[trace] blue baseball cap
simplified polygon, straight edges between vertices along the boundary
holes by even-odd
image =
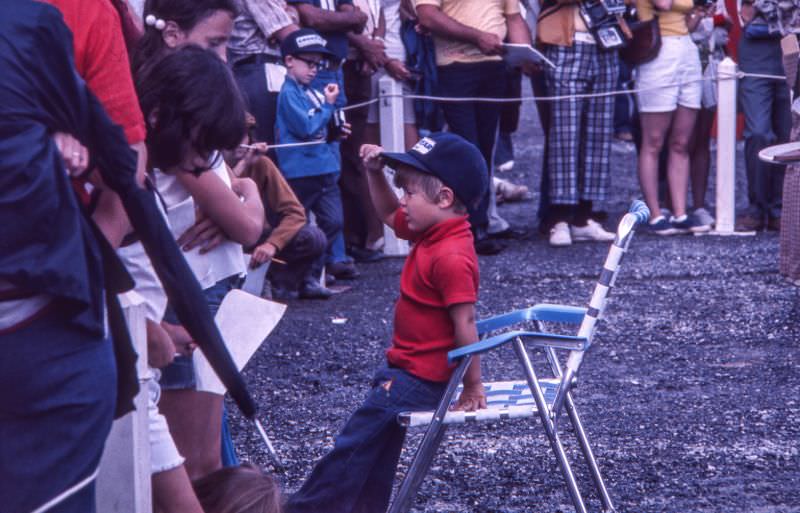
[[[476,208],[488,189],[488,172],[484,158],[477,147],[462,137],[450,132],[435,132],[419,140],[411,149],[404,153],[396,153],[386,152],[382,154],[390,167],[395,167],[399,164],[405,164],[421,172],[435,176],[454,191],[455,196],[471,211]]]
[[[309,28],[303,28],[290,33],[282,42],[280,48],[282,57],[306,53],[318,53],[330,57],[335,57],[334,52],[327,48],[328,41],[314,30]]]

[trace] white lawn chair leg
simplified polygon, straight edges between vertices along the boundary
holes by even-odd
[[[585,459],[589,467],[591,475],[603,503],[604,511],[609,512],[615,511],[598,466],[586,434],[576,410],[574,404],[571,394],[567,394],[566,402],[565,406],[574,429]]]
[[[472,355],[463,358],[454,372],[449,382],[442,398],[427,429],[413,460],[396,496],[389,509],[389,513],[405,513],[410,510],[422,481],[427,474],[444,434],[446,426],[443,422],[455,393],[472,359]]]
[[[572,394],[568,393],[566,397],[565,404],[570,420],[572,424],[585,459],[589,467],[592,478],[603,503],[604,511],[609,512],[615,511],[590,444],[574,404]],[[547,348],[547,357],[549,361],[555,377],[561,378],[562,372],[555,350],[551,348]],[[537,321],[538,329],[543,330],[541,323]]]
[[[564,449],[559,437],[548,407],[528,354],[522,341],[518,338],[513,342],[515,352],[525,371],[528,384],[536,403],[537,409],[548,439],[557,458],[563,476],[567,484],[572,501],[578,513],[588,513],[579,490]]]

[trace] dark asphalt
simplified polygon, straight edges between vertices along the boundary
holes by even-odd
[[[799,291],[777,274],[778,235],[770,232],[748,237],[683,236],[664,238],[642,234],[635,237],[593,345],[582,368],[576,401],[617,509],[622,512],[800,512],[800,369]],[[292,301],[285,317],[248,366],[245,375],[275,445],[288,468],[282,480],[288,493],[297,488],[320,456],[332,446],[333,437],[366,392],[372,372],[379,366],[391,335],[391,318],[402,260],[392,259],[360,267],[363,274],[351,290],[328,301]],[[545,512],[572,511],[570,500],[538,419],[451,428],[417,501],[417,512]],[[586,305],[608,247],[594,242],[553,250],[534,230],[535,201],[500,206],[500,211],[514,226],[530,230],[529,238],[512,242],[502,255],[481,258],[480,317],[542,302]],[[515,135],[517,166],[505,176],[537,190],[542,139],[530,104],[525,104],[520,131]],[[612,199],[605,205],[615,223],[638,192],[633,149],[615,143]],[[232,428],[241,457],[270,467],[262,444],[254,431],[234,413]],[[484,375],[491,379],[520,376],[510,347],[484,359]],[[591,511],[601,510],[570,431],[562,433]],[[738,203],[744,200],[743,171],[739,168]],[[406,446],[415,448],[421,433],[413,431]],[[333,324],[334,317],[347,319],[344,324]],[[713,182],[708,201],[713,205]],[[411,460],[407,451],[401,465]]]

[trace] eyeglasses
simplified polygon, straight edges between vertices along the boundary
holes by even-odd
[[[321,69],[325,69],[327,66],[327,61],[323,60],[318,61],[304,58],[297,55],[294,56],[294,58],[303,62],[307,64],[311,70],[317,69],[317,70]]]

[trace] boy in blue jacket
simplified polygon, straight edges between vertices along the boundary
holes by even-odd
[[[337,146],[329,141],[339,134],[329,134],[329,125],[335,114],[334,105],[339,94],[339,86],[335,83],[329,83],[321,93],[310,86],[320,68],[326,65],[326,59],[334,56],[325,39],[312,29],[301,29],[292,33],[282,42],[281,51],[287,70],[287,76],[279,95],[275,130],[277,144],[298,144],[290,147],[275,148],[280,169],[305,209],[315,214],[317,224],[327,237],[327,252],[313,266],[301,285],[299,293],[302,298],[329,298],[332,292],[319,284],[318,279],[326,259],[331,263],[331,246],[337,238],[341,238],[343,222],[341,195],[338,185],[340,162]],[[353,278],[358,273],[352,268]],[[346,124],[342,133],[348,133]]]

